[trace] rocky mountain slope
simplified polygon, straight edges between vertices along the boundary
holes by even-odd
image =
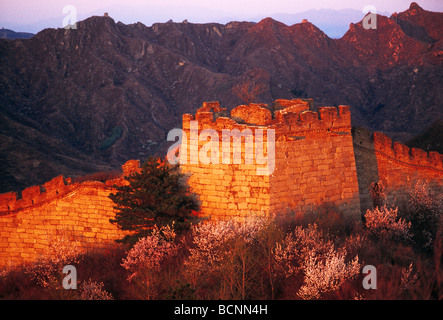
[[[422,149],[426,151],[436,151],[443,154],[443,118],[433,123],[432,126],[422,133],[418,135],[406,143],[409,147],[414,148],[418,148]]]
[[[350,104],[354,124],[385,133],[403,142],[423,131],[443,116],[442,99],[443,52],[442,47],[443,13],[427,12],[414,3],[407,11],[387,17],[377,16],[377,29],[365,30],[361,23],[353,24],[341,39],[331,39],[314,25],[308,22],[288,26],[269,18],[258,23],[240,22],[220,24],[161,23],[148,27],[140,23],[128,25],[117,23],[110,17],[92,17],[78,23],[76,29],[47,29],[26,40],[0,40],[0,193],[44,182],[59,174],[71,176],[117,168],[128,159],[142,159],[165,150],[167,131],[180,126],[182,113],[193,113],[205,101],[217,100],[229,110],[242,102],[232,92],[234,85],[253,80],[266,88],[256,101],[270,103],[277,98],[313,98],[318,105]]]

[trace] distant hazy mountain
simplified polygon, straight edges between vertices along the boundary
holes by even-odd
[[[40,184],[60,174],[71,176],[91,172],[117,168],[128,159],[143,159],[165,149],[168,130],[180,127],[183,113],[194,113],[204,101],[218,100],[228,111],[242,102],[232,92],[234,85],[253,79],[265,87],[266,91],[258,97],[257,102],[271,103],[274,99],[313,98],[316,106],[351,105],[352,124],[382,132],[401,141],[407,141],[422,132],[438,119],[443,118],[442,49],[443,13],[429,12],[413,3],[407,11],[388,17],[378,16],[376,30],[365,30],[361,23],[351,24],[343,37],[333,40],[311,22],[286,25],[271,18],[258,22],[233,22],[225,24],[159,23],[149,26],[139,23],[129,25],[117,22],[112,17],[94,16],[79,22],[76,30],[47,29],[26,40],[0,40],[0,193],[34,184]]]
[[[3,28],[1,29],[0,30],[0,38],[3,39],[26,39],[30,38],[34,36],[34,34],[25,32],[15,32],[15,31]]]
[[[336,10],[330,9],[310,10],[298,13],[276,13],[267,15],[247,16],[237,16],[232,14],[219,12],[205,8],[182,6],[167,7],[159,5],[147,5],[139,7],[120,6],[116,7],[112,5],[106,9],[93,11],[90,15],[102,15],[105,11],[116,20],[127,24],[134,23],[139,21],[145,25],[150,26],[155,23],[167,22],[171,19],[175,22],[180,22],[187,20],[192,23],[218,23],[225,24],[232,21],[241,21],[258,22],[265,18],[270,17],[289,26],[301,22],[305,19],[312,23],[322,30],[325,34],[332,38],[341,38],[349,28],[349,23],[356,23],[360,21],[364,15],[362,11],[351,9]],[[34,32],[38,32],[46,28],[60,28],[62,23],[62,16],[56,18],[40,21],[27,25],[14,25],[8,26],[16,30],[24,30]],[[389,12],[380,12],[381,15],[389,16]],[[78,18],[83,19],[80,15]]]
[[[332,38],[340,38],[348,31],[350,23],[356,23],[360,21],[364,15],[362,11],[351,9],[336,10],[330,9],[313,10],[313,9],[299,13],[293,14],[278,13],[270,15],[272,18],[288,25],[291,25],[302,22],[303,19],[306,19],[320,29],[327,35]],[[377,13],[381,15],[389,16],[388,12]]]

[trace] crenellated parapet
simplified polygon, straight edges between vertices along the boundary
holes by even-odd
[[[38,206],[63,197],[79,187],[82,184],[86,184],[90,183],[87,181],[80,183],[73,183],[71,178],[60,175],[41,185],[28,187],[20,192],[11,192],[0,194],[0,215],[10,214],[24,209]],[[138,160],[128,160],[122,167],[122,174],[120,178],[109,180],[104,183],[101,183],[101,187],[106,188],[110,188],[115,184],[119,184],[124,183],[123,177],[140,170],[140,164]]]
[[[40,186],[33,186],[22,191],[19,199],[14,191],[0,195],[0,270],[34,262],[38,259],[53,257],[54,253],[53,245],[61,241],[79,251],[98,250],[108,250],[118,246],[115,241],[128,234],[109,221],[115,218],[116,212],[113,201],[109,198],[109,194],[115,191],[114,185],[122,185],[128,182],[123,178],[140,170],[139,160],[130,160],[122,166],[123,172],[121,177],[104,182],[88,180],[80,183],[72,183],[71,179],[60,176]]]
[[[418,180],[427,182],[437,196],[441,197],[443,185],[443,155],[436,152],[428,152],[396,142],[383,134],[351,126],[350,106],[320,107],[313,112],[312,100],[292,100],[280,99],[269,105],[261,104],[239,105],[229,113],[216,102],[206,102],[193,114],[183,114],[183,128],[175,130],[181,139],[177,142],[179,154],[178,160],[182,171],[188,175],[188,184],[201,202],[201,214],[216,219],[230,219],[252,215],[296,213],[308,214],[327,204],[354,219],[359,219],[366,210],[373,207],[369,192],[372,183],[383,181],[388,202],[392,204],[406,198],[407,194]],[[35,261],[41,255],[47,253],[53,239],[58,239],[62,231],[85,248],[104,248],[115,245],[115,240],[125,233],[109,222],[115,215],[115,207],[108,195],[116,189],[112,186],[128,184],[124,177],[140,171],[140,161],[130,160],[123,165],[120,177],[104,182],[93,181],[75,182],[60,175],[41,185],[29,187],[17,193],[11,192],[0,194],[0,267]]]
[[[362,211],[372,208],[373,203],[369,192],[371,188],[372,183],[382,182],[385,188],[384,192],[387,198],[387,202],[392,205],[407,201],[409,194],[418,182],[425,183],[430,187],[430,191],[437,199],[441,196],[443,189],[443,155],[433,151],[429,152],[415,148],[410,148],[402,143],[396,142],[384,134],[377,132],[372,132],[366,129],[360,128],[353,128],[353,144],[357,167],[358,179]]]
[[[218,102],[204,103],[194,115],[188,114],[183,115],[183,129],[186,134],[181,145],[181,166],[183,171],[190,174],[189,184],[194,192],[199,196],[202,203],[202,212],[207,215],[219,218],[233,217],[254,214],[279,213],[289,209],[300,211],[309,210],[325,202],[334,202],[352,215],[359,211],[358,191],[352,142],[350,108],[346,106],[332,107],[321,107],[316,111],[312,111],[312,100],[295,100],[278,99],[270,105],[258,104],[240,105],[233,109],[228,117],[225,109],[220,107]],[[204,130],[213,132],[210,142],[205,138],[198,137]],[[229,137],[225,140],[224,133],[231,130],[232,144]],[[207,160],[206,153],[210,149],[211,163],[200,159]]]
[[[4,194],[0,194],[0,214],[4,214],[9,212],[13,212],[19,210],[46,202],[71,191],[74,187],[70,179],[66,179],[62,176],[58,176],[40,186],[32,186],[25,189],[18,193],[14,192],[9,192]]]
[[[186,130],[190,129],[190,121],[197,121],[200,129],[213,129],[217,131],[224,129],[238,129],[240,130],[248,128],[265,127],[271,129],[275,129],[277,134],[317,131],[344,132],[350,132],[351,126],[351,120],[350,107],[341,105],[337,107],[319,107],[317,113],[309,109],[309,102],[297,99],[291,100],[280,99],[275,101],[281,108],[272,112],[266,104],[260,104],[240,105],[232,110],[229,117],[226,115],[225,108],[221,108],[218,102],[205,102],[202,107],[198,109],[195,115],[189,114],[183,114],[183,129]]]
[[[443,155],[437,152],[432,151],[428,152],[417,148],[410,148],[407,146],[398,142],[393,142],[393,140],[384,134],[378,132],[374,132],[373,135],[374,148],[376,153],[390,161],[397,163],[398,165],[415,167],[424,170],[429,170],[440,171],[443,175]]]
[[[277,111],[275,117],[276,123],[280,126],[290,126],[290,131],[294,132],[320,130],[331,129],[335,128],[337,129],[341,128],[348,131],[351,127],[350,108],[349,106],[340,106],[338,107],[319,107],[317,112],[309,110],[298,111],[301,109],[289,108]]]

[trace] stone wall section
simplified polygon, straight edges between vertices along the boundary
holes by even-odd
[[[118,229],[116,225],[110,223],[108,219],[115,218],[114,202],[107,196],[116,190],[111,186],[115,184],[121,184],[125,182],[122,178],[105,182],[87,181],[80,183],[71,183],[71,179],[65,179],[60,176],[41,186],[30,187],[22,191],[20,196],[13,192],[0,195],[0,267],[11,267],[33,262],[40,258],[51,256],[56,252],[54,246],[58,243],[75,246],[81,251],[115,248],[116,244],[115,240],[122,238],[126,233]],[[123,176],[127,175],[137,169],[139,161],[128,161],[123,167]]]
[[[283,213],[289,209],[295,211],[313,210],[324,203],[334,204],[351,215],[358,216],[360,212],[360,207],[357,176],[352,143],[350,112],[347,106],[319,108],[319,112],[310,111],[308,102],[297,100],[282,100],[276,100],[282,108],[272,113],[264,105],[256,104],[234,108],[231,112],[231,117],[218,116],[205,104],[193,115],[187,114],[183,115],[183,127],[187,136],[182,142],[181,154],[185,154],[181,161],[181,169],[189,175],[189,184],[194,192],[200,196],[203,213],[212,217],[222,218],[273,213]],[[245,148],[246,139],[242,140],[241,164],[234,164],[233,140],[230,148],[221,148],[217,164],[201,164],[201,159],[193,159],[192,153],[198,154],[209,140],[204,139],[192,144],[191,128],[193,123],[198,125],[196,136],[206,129],[211,129],[217,132],[218,139],[217,144],[222,146],[223,129],[235,130],[252,132],[255,149],[257,142],[263,141],[264,155],[269,155],[267,129],[273,129],[275,134],[275,165],[270,175],[257,175],[257,169],[265,167],[255,161],[246,165],[247,154]],[[263,130],[262,140],[256,136],[257,129]],[[223,152],[231,162],[222,163]],[[219,106],[212,102],[213,110],[220,110]]]
[[[233,119],[210,112],[206,103],[193,115],[187,114],[183,115],[183,128],[187,138],[183,138],[180,150],[180,165],[182,172],[188,175],[188,182],[192,191],[199,197],[202,213],[214,219],[227,219],[245,216],[250,214],[263,215],[271,211],[269,176],[257,175],[257,169],[264,168],[264,165],[258,165],[253,162],[247,163],[246,159],[252,155],[245,148],[245,142],[247,138],[242,138],[241,149],[234,149],[234,139],[226,135],[225,130],[232,132],[237,129],[240,133],[250,130],[251,136],[255,140],[255,130],[267,128],[262,126],[239,123]],[[219,152],[212,163],[203,163],[201,156],[201,150],[210,141],[216,142]],[[215,130],[218,139],[207,138],[207,140],[199,137],[205,129]],[[223,147],[223,134],[232,142],[227,146]],[[214,110],[220,110],[218,102],[210,104]],[[266,117],[270,117],[270,111],[262,108]],[[240,159],[239,163],[234,163],[234,155]],[[240,106],[234,113],[240,114],[240,109],[244,106]],[[267,140],[265,131],[262,139]],[[206,153],[211,157],[211,152]],[[266,156],[266,145],[264,152]]]
[[[374,147],[377,161],[377,165],[380,179],[386,187],[387,202],[394,203],[403,201],[413,189],[417,182],[426,182],[434,195],[442,199],[443,191],[443,156],[437,152],[426,152],[420,149],[412,148],[398,142],[394,142],[388,137],[381,133],[373,132]]]
[[[371,183],[382,181],[386,187],[388,203],[397,203],[402,200],[418,181],[426,181],[436,196],[443,197],[443,155],[436,152],[427,152],[400,144],[380,133],[373,133],[365,129],[352,127],[349,106],[321,107],[314,113],[311,100],[287,100],[281,99],[269,106],[261,104],[242,105],[234,108],[228,116],[218,102],[205,102],[195,115],[183,114],[183,134],[180,147],[180,168],[188,177],[188,184],[200,200],[202,215],[217,219],[235,219],[250,215],[284,214],[288,211],[308,213],[326,204],[331,205],[356,220],[373,205],[369,194]],[[140,161],[130,160],[122,166],[123,173],[120,178],[103,183],[90,181],[74,184],[71,179],[60,176],[40,186],[29,187],[19,193],[11,192],[0,195],[0,268],[25,264],[54,253],[53,244],[61,240],[67,240],[85,250],[109,249],[117,246],[115,240],[126,235],[108,220],[115,217],[114,204],[108,196],[114,190],[113,185],[128,183],[122,178],[140,170]],[[267,159],[267,163],[258,163],[255,151],[257,145],[263,146],[262,155]],[[270,155],[274,149],[275,161],[270,165]],[[202,161],[202,155],[213,162]],[[235,132],[241,134],[236,138],[231,136]]]
[[[356,167],[353,150],[349,107],[345,106],[336,107],[325,107],[319,108],[319,112],[305,111],[300,112],[283,110],[277,113],[277,120],[276,169],[271,177],[272,203],[274,212],[281,212],[288,209],[294,212],[303,212],[308,213],[325,204],[335,206],[339,210],[356,217],[360,211],[360,206]]]
[[[397,142],[393,142],[390,138],[383,134],[377,132],[373,133],[365,129],[359,128],[353,128],[353,139],[354,149],[357,167],[362,213],[372,207],[372,200],[370,196],[371,183],[381,181],[385,187],[386,198],[388,205],[397,205],[405,201],[410,193],[418,182],[424,182],[428,185],[433,196],[438,198],[442,198],[443,190],[443,156],[437,152],[426,152],[420,149],[412,148]]]

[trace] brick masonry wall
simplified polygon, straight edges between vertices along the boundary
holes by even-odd
[[[272,207],[274,212],[281,212],[289,209],[295,212],[309,212],[324,204],[335,205],[340,211],[358,218],[360,211],[360,206],[356,167],[354,157],[352,142],[350,116],[349,108],[344,106],[337,108],[320,108],[319,113],[308,111],[300,113],[288,113],[280,119],[277,128],[276,161],[276,169],[271,177]]]
[[[180,162],[181,170],[189,176],[188,182],[193,192],[197,194],[201,203],[201,210],[203,214],[214,219],[225,219],[239,217],[251,214],[260,215],[268,213],[271,208],[270,203],[269,175],[257,175],[257,170],[266,166],[258,165],[254,162],[247,164],[245,159],[250,157],[249,151],[245,150],[245,144],[243,140],[241,151],[240,148],[234,152],[234,146],[233,139],[228,147],[223,147],[223,130],[238,130],[242,132],[246,129],[251,130],[251,137],[255,138],[255,130],[265,128],[261,126],[241,124],[230,118],[222,116],[217,117],[220,110],[218,103],[206,103],[197,112],[195,116],[187,114],[183,115],[183,129],[186,134],[186,139],[182,139],[180,155]],[[214,141],[219,151],[214,161],[219,163],[202,163],[202,149],[209,141]],[[214,140],[198,139],[198,135],[207,129],[214,130],[217,136]],[[234,163],[234,154],[240,159],[239,163]],[[230,160],[225,164],[223,158]],[[191,132],[194,124],[195,132]],[[266,133],[262,138],[267,139]],[[212,152],[206,152],[209,156]],[[264,152],[266,157],[266,146]],[[234,113],[240,110],[238,108]]]
[[[274,120],[270,111],[260,105],[240,106],[231,111],[231,117],[220,116],[221,109],[217,103],[205,104],[194,115],[183,115],[183,127],[186,133],[186,139],[182,146],[186,157],[181,159],[182,170],[190,175],[189,183],[193,191],[200,196],[203,214],[219,218],[256,214],[281,213],[289,209],[296,211],[307,211],[325,203],[335,204],[342,210],[357,217],[360,213],[360,207],[356,168],[353,151],[349,107],[343,106],[336,108],[320,108],[318,113],[309,111],[308,103],[298,100],[277,100],[285,108],[276,111]],[[243,148],[241,154],[242,164],[232,164],[234,156],[233,140],[229,149],[223,148],[218,157],[218,164],[201,164],[196,158],[192,164],[192,149],[196,155],[208,141],[199,141],[192,146],[191,129],[192,123],[198,123],[198,135],[205,129],[212,129],[217,132],[218,138],[217,143],[221,146],[223,129],[236,129],[242,132],[249,129],[256,141],[255,131],[261,128],[264,132],[263,141],[267,142],[266,129],[272,129],[275,133],[275,166],[271,175],[257,175],[257,169],[264,166],[255,161],[251,164],[245,164],[246,154],[243,140]],[[228,155],[231,163],[222,163],[223,152]],[[264,148],[266,157],[269,146],[265,143]]]
[[[203,214],[214,219],[231,219],[251,215],[264,215],[270,213],[284,213],[289,209],[294,212],[308,212],[326,203],[332,204],[355,219],[373,205],[368,191],[372,182],[384,181],[389,202],[393,203],[404,197],[418,180],[427,181],[437,196],[442,196],[443,155],[433,152],[428,153],[393,142],[385,135],[358,128],[351,128],[350,112],[347,106],[319,108],[318,112],[309,111],[309,102],[298,100],[277,100],[278,104],[273,113],[262,105],[239,106],[232,110],[229,118],[217,102],[207,102],[193,115],[183,114],[183,131],[187,136],[181,140],[180,158],[181,170],[189,176],[188,182],[192,190],[199,197]],[[116,247],[115,239],[123,238],[124,233],[108,221],[116,215],[108,195],[113,191],[112,185],[125,182],[121,178],[104,183],[88,181],[81,183],[74,183],[60,175],[41,186],[30,187],[18,194],[11,192],[0,195],[0,268],[24,264],[53,253],[51,245],[61,239],[67,239],[84,250]],[[275,163],[270,166],[258,163],[254,151],[246,148],[244,143],[250,139],[263,145],[263,156],[268,158],[272,152],[270,142],[275,138]],[[230,137],[230,143],[223,145],[224,130],[236,130],[240,133],[251,133],[242,138],[241,149],[234,149],[234,138]],[[130,160],[122,166],[122,178],[140,169],[140,161]],[[200,154],[212,157],[218,164],[201,162]],[[217,146],[218,152],[214,153],[210,146]],[[198,138],[202,132],[206,132],[207,136]],[[260,140],[258,132],[264,132]],[[272,128],[274,136],[269,133]]]
[[[123,183],[122,179],[111,180],[105,183],[90,181],[72,184],[62,178],[58,177],[45,184],[46,190],[40,186],[31,187],[22,191],[22,199],[17,200],[14,192],[0,195],[0,258],[0,267],[11,267],[33,262],[40,258],[50,257],[54,255],[53,245],[59,241],[65,243],[70,243],[82,251],[112,248],[117,246],[116,239],[120,239],[126,234],[108,221],[115,216],[112,200],[108,197],[111,192],[116,191],[111,187],[114,183],[118,184]],[[129,161],[123,167],[125,176],[137,168],[138,161]]]
[[[376,132],[373,135],[374,148],[376,156],[379,177],[386,187],[387,202],[396,203],[403,201],[418,181],[423,181],[427,183],[435,196],[441,197],[443,193],[443,155],[436,152],[426,152],[420,149],[412,148],[397,142],[393,142],[390,138],[383,134]]]
[[[375,152],[373,140],[373,133],[366,129],[354,127],[352,130],[354,152],[357,171],[360,198],[360,202],[362,213],[364,213],[373,206],[372,199],[370,195],[371,183],[380,181],[377,163],[377,158]]]
[[[371,183],[381,181],[384,185],[388,204],[394,205],[399,204],[407,198],[408,193],[412,191],[416,183],[420,181],[427,183],[435,197],[442,197],[443,192],[443,155],[436,152],[426,152],[422,150],[414,148],[410,148],[397,142],[393,142],[390,138],[383,134],[377,132],[373,133],[365,129],[359,128],[353,128],[354,149],[357,167],[362,213],[372,207],[372,200],[370,196],[370,191]]]

